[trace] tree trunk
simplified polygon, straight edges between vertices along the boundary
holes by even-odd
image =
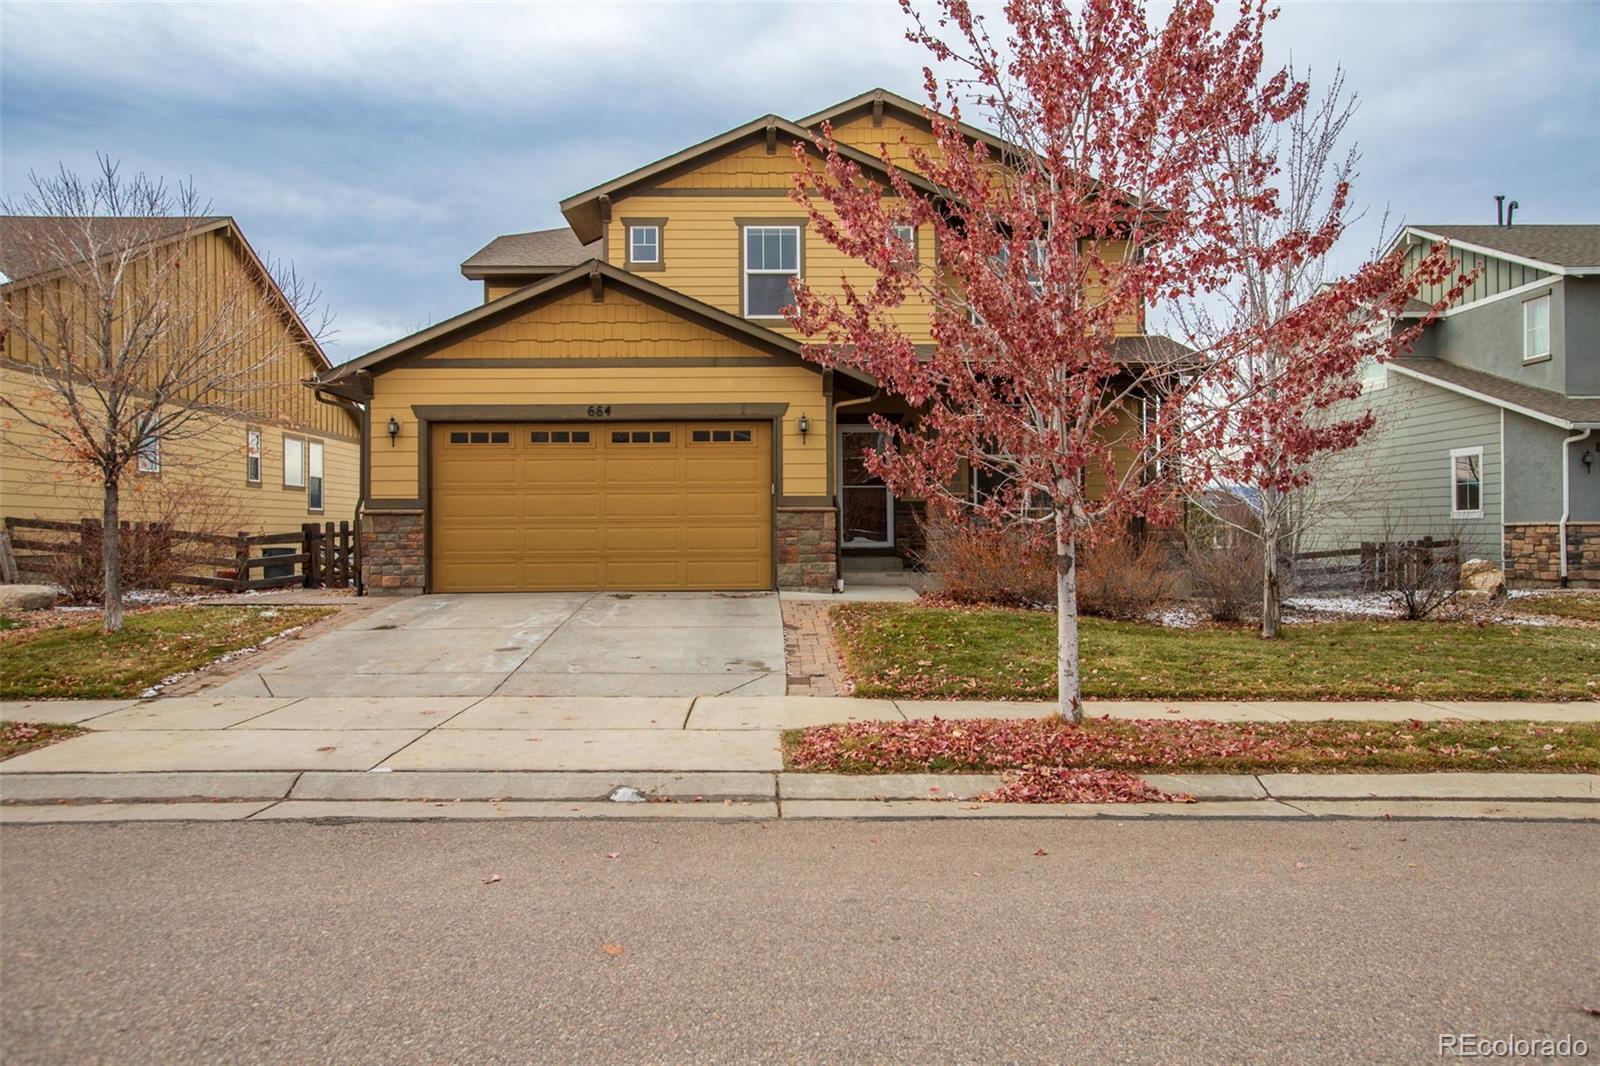
[[[104,482],[101,545],[104,581],[103,589],[104,633],[114,633],[121,629],[123,622],[122,589],[119,526],[119,485],[117,479],[111,478]]]
[[[1075,538],[1064,517],[1058,514],[1056,543],[1057,551],[1058,677],[1058,712],[1062,718],[1078,724],[1083,718],[1080,677],[1078,620],[1077,616]]]
[[[1264,639],[1276,638],[1279,632],[1281,608],[1281,588],[1279,568],[1279,522],[1278,507],[1279,497],[1275,491],[1270,490],[1263,498],[1262,531],[1263,561],[1263,581],[1261,634]]]

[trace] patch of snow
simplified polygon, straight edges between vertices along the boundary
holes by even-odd
[[[1164,627],[1184,629],[1193,628],[1205,621],[1205,615],[1188,606],[1175,606],[1146,614],[1146,619]]]
[[[229,652],[206,664],[207,668],[227,663],[260,650],[272,643],[300,631],[305,626],[295,626],[268,637],[254,645]],[[142,692],[139,698],[152,698],[159,695],[161,690],[199,671],[187,671],[164,678]]]
[[[1286,614],[1291,611],[1362,617],[1395,617],[1400,611],[1400,602],[1397,594],[1388,592],[1327,594],[1304,594],[1285,600],[1283,606]]]

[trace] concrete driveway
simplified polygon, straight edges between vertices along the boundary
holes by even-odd
[[[534,593],[526,594],[432,595],[399,601],[210,690],[207,695],[268,697],[343,696],[693,696],[728,694],[781,697],[785,690],[783,631],[778,596],[773,593]]]

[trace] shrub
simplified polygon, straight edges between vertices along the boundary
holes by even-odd
[[[1213,620],[1220,622],[1242,621],[1258,608],[1262,592],[1262,562],[1260,541],[1241,537],[1236,543],[1214,546],[1192,541],[1185,553],[1193,597]]]
[[[1017,526],[984,526],[958,517],[930,515],[926,529],[926,545],[920,561],[925,568],[939,577],[939,587],[933,598],[953,604],[1038,608],[1053,605],[1056,595],[1056,565],[1053,545],[1029,535],[1031,531]]]
[[[1182,575],[1171,565],[1168,546],[1154,537],[1140,537],[1128,533],[1100,541],[1079,554],[1078,609],[1080,614],[1122,620],[1142,620],[1163,602],[1172,598]]]

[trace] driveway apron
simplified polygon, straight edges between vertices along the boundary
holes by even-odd
[[[327,633],[249,673],[239,675],[208,693],[215,696],[321,697],[616,696],[691,698],[704,695],[782,696],[785,684],[782,621],[775,593],[530,593],[426,596],[399,601],[346,628]]]

